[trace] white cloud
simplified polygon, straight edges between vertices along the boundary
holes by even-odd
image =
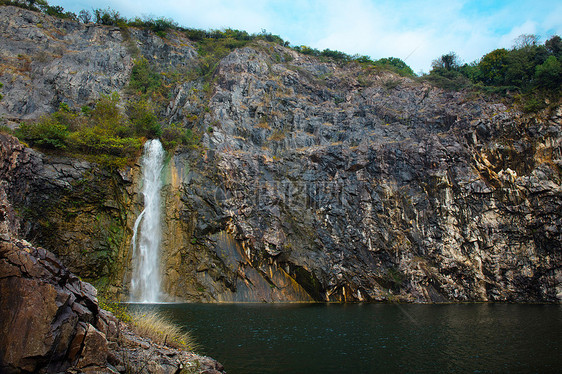
[[[517,37],[523,34],[537,34],[537,26],[535,22],[531,21],[527,21],[522,24],[514,26],[510,31],[510,32],[504,35],[500,39],[500,45],[507,47],[513,47],[514,42]]]

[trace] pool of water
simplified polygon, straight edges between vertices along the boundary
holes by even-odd
[[[462,304],[428,305],[394,304],[160,304],[156,305],[133,305],[134,308],[158,309],[190,331],[201,347],[200,353],[213,357],[224,365],[228,373],[385,373],[529,373],[562,372],[562,305]]]

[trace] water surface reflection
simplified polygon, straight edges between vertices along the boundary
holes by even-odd
[[[407,372],[424,373],[457,372],[501,373],[508,372],[562,372],[562,307],[554,305],[463,304],[431,305],[387,304],[165,304],[150,306],[162,311],[192,331],[206,354],[219,360],[230,373],[402,373]]]

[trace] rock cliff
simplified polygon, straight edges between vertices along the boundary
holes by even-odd
[[[222,366],[215,361],[206,357],[156,344],[149,340],[135,335],[127,326],[116,319],[111,313],[101,309],[98,303],[96,289],[73,274],[50,252],[17,238],[19,226],[16,213],[7,199],[5,184],[0,186],[0,373],[109,373],[126,372],[175,373],[184,369],[193,372],[218,373],[223,372]]]
[[[469,301],[551,302],[562,301],[562,177],[561,103],[534,115],[522,113],[512,104],[471,92],[449,92],[381,70],[323,61],[259,40],[234,51],[220,61],[210,77],[180,80],[171,88],[167,106],[160,114],[165,121],[188,124],[203,136],[198,149],[179,148],[169,156],[164,172],[166,212],[162,266],[166,291],[171,300],[222,301],[356,301],[397,300],[417,302]],[[0,112],[6,121],[33,118],[56,109],[61,100],[78,107],[102,92],[124,91],[135,56],[143,56],[159,69],[187,69],[200,59],[191,42],[177,32],[161,38],[147,31],[78,24],[8,7],[1,7],[0,33],[4,38],[1,57],[4,100],[0,101]],[[34,172],[15,171],[23,176],[7,180],[8,197],[26,218],[22,234],[59,254],[70,269],[90,279],[102,276],[113,291],[126,295],[130,268],[131,225],[139,211],[136,167],[111,173],[83,161],[39,154],[20,145],[4,146],[1,163],[20,155]],[[39,59],[42,52],[51,53],[57,45],[57,55]],[[64,190],[55,185],[66,182]]]

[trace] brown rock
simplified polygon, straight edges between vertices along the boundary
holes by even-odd
[[[68,360],[73,361],[79,356],[84,340],[86,333],[86,324],[80,322],[77,327],[76,333],[69,347],[68,354]]]
[[[3,260],[0,260],[0,276],[1,278],[5,278],[15,276],[21,276],[21,272],[19,268],[20,267],[15,266],[10,263],[5,259],[1,259]]]
[[[85,322],[92,323],[94,319],[92,312],[86,307],[83,305],[77,302],[76,302],[72,304],[72,310],[79,316],[80,320]]]
[[[51,329],[51,323],[55,318],[58,309],[55,304],[56,290],[52,285],[43,283],[32,279],[9,277],[11,278],[0,279],[0,338],[0,362],[5,366],[17,367],[29,371],[34,371],[40,363],[37,357],[47,357],[52,350],[55,337]]]
[[[100,309],[98,316],[98,320],[96,326],[99,330],[105,334],[108,340],[115,340],[118,336],[118,320],[110,312]]]
[[[87,324],[86,329],[86,335],[84,341],[84,346],[77,366],[80,368],[84,368],[91,365],[101,366],[105,365],[108,354],[108,347],[106,338],[104,334],[98,330],[91,324]]]

